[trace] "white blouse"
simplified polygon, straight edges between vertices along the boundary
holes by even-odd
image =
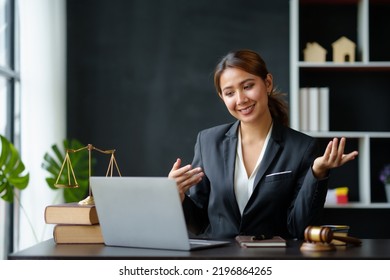
[[[258,170],[268,144],[272,130],[273,124],[272,124],[267,135],[255,167],[252,173],[248,178],[246,170],[244,165],[242,153],[241,131],[239,127],[238,138],[236,158],[235,165],[234,184],[234,188],[237,201],[241,214],[242,214],[247,203],[249,199],[252,194],[254,186],[254,181]]]

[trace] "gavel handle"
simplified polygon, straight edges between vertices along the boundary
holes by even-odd
[[[363,242],[359,239],[354,237],[346,236],[333,236],[333,239],[336,240],[342,241],[348,243],[350,243],[355,245],[359,245]]]

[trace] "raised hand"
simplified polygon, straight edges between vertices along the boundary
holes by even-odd
[[[329,170],[333,168],[336,168],[343,165],[349,161],[355,159],[359,152],[355,151],[348,154],[344,154],[344,151],[346,142],[346,138],[342,137],[341,139],[335,138],[331,141],[328,144],[323,155],[324,156],[319,157],[315,159],[312,167],[314,175],[319,179],[326,177]]]
[[[178,188],[181,200],[182,201],[184,200],[185,194],[191,186],[195,185],[201,181],[204,175],[202,168],[198,167],[194,168],[190,165],[189,164],[185,166],[181,167],[181,160],[179,157],[174,164],[168,176],[168,177],[173,179],[176,181]]]

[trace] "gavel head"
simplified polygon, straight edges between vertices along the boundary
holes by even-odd
[[[332,230],[328,227],[312,226],[308,226],[305,230],[304,235],[305,241],[310,242],[318,242],[329,243],[331,242],[333,238],[333,234]]]

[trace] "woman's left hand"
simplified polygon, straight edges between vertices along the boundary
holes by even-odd
[[[312,169],[315,177],[321,179],[327,176],[329,170],[337,167],[341,166],[351,160],[355,159],[359,152],[355,151],[348,154],[344,154],[344,151],[346,142],[346,138],[342,137],[341,139],[335,138],[329,142],[323,155],[323,156],[316,158],[314,161]]]

